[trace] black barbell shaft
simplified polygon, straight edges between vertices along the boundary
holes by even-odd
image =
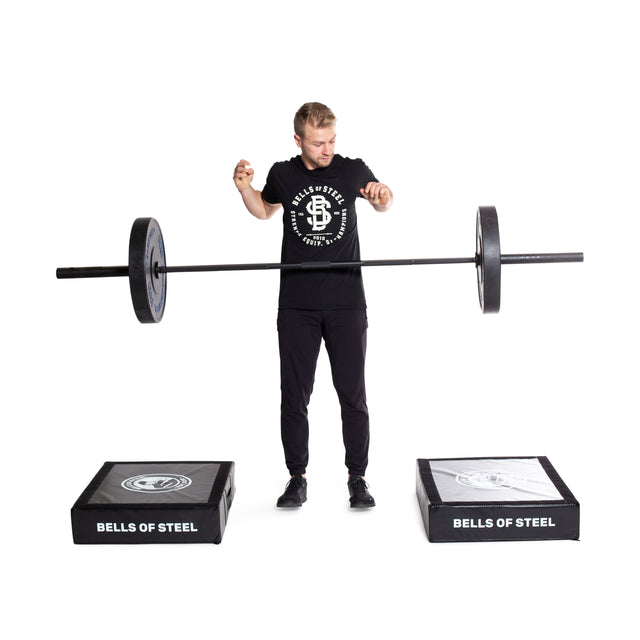
[[[385,259],[377,260],[322,262],[324,261],[292,263],[261,263],[178,266],[164,266],[158,268],[158,273],[172,273],[245,270],[296,270],[315,269],[348,268],[368,266],[391,266],[439,264],[475,263],[475,258],[423,258],[421,259],[397,259],[389,260]]]
[[[208,272],[221,271],[260,270],[297,270],[312,269],[345,268],[364,266],[384,266],[440,264],[475,263],[477,258],[436,258],[358,261],[332,262],[268,263],[252,263],[175,266],[156,266],[156,274],[165,273]],[[60,268],[56,269],[56,278],[62,279],[129,276],[128,266],[112,266],[110,267],[82,267]]]
[[[157,266],[157,273],[215,272],[219,271],[262,270],[292,270],[342,268],[377,266],[398,266],[477,263],[477,256],[467,258],[427,258],[405,259],[390,259],[332,262],[266,263],[253,263],[177,266]],[[501,264],[523,264],[583,262],[583,253],[545,253],[543,254],[501,254]],[[57,279],[75,278],[120,277],[129,275],[129,268],[125,266],[114,266],[110,267],[87,267],[57,268],[56,275]]]
[[[334,262],[267,263],[229,264],[181,266],[165,266],[156,268],[158,273],[175,273],[221,271],[252,270],[292,270],[338,268],[364,267],[373,266],[400,266],[423,265],[477,263],[477,257],[470,257],[466,258],[427,258],[405,259],[389,259]],[[501,264],[524,264],[570,262],[583,262],[583,253],[546,253],[544,254],[501,254]]]

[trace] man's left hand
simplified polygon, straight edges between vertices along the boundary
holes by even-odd
[[[392,196],[391,190],[385,184],[378,182],[369,182],[364,189],[361,189],[360,192],[366,200],[375,207],[386,207],[391,204]]]

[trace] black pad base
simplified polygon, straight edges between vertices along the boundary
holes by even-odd
[[[221,543],[235,491],[233,462],[209,462],[106,462],[71,509],[73,539],[76,544],[145,543]]]
[[[464,542],[475,541],[579,539],[579,504],[546,457],[417,459],[417,496],[429,542]]]

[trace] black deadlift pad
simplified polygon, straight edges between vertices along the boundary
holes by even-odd
[[[198,461],[194,462],[105,462],[71,509],[73,540],[77,544],[176,543],[221,543],[229,512],[235,493],[234,476],[235,462]]]
[[[530,457],[456,458],[442,459],[417,459],[416,492],[429,542],[452,542],[579,539],[579,504],[548,459],[544,456]]]

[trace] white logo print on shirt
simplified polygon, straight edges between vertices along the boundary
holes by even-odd
[[[306,207],[307,212],[312,215],[306,219],[311,226],[313,231],[323,231],[331,220],[331,215],[327,209],[331,208],[331,204],[321,195],[313,195]]]
[[[344,205],[344,197],[336,190],[327,186],[309,186],[298,193],[291,203],[290,218],[292,229],[305,244],[312,246],[324,246],[332,244],[343,237],[346,229],[348,209]]]

